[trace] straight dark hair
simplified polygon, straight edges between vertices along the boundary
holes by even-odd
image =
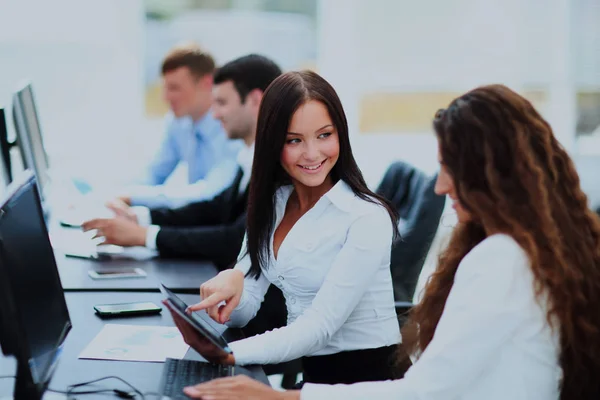
[[[274,230],[275,216],[275,194],[278,188],[291,182],[280,161],[289,125],[293,115],[300,106],[311,100],[318,101],[325,105],[338,133],[339,141],[339,158],[330,173],[334,183],[342,179],[360,199],[384,206],[390,215],[397,236],[397,212],[387,200],[369,190],[352,154],[349,137],[347,120],[340,99],[331,85],[319,75],[310,71],[285,73],[273,81],[264,94],[259,110],[253,166],[249,192],[247,220],[247,248],[251,261],[251,267],[247,275],[258,278],[261,272],[261,266],[266,266],[270,251],[270,238]]]
[[[253,90],[258,89],[264,92],[271,82],[283,72],[276,63],[268,58],[257,54],[250,54],[236,59],[227,63],[216,70],[213,79],[214,84],[220,84],[231,80],[240,97],[242,105],[244,103],[249,93]]]

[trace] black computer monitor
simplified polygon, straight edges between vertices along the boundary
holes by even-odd
[[[2,179],[3,186],[9,184],[12,180],[12,174],[11,149],[15,143],[10,141],[8,130],[8,117],[6,109],[0,107],[0,179]]]
[[[45,199],[45,192],[48,188],[49,178],[48,172],[49,164],[47,155],[43,144],[42,133],[32,87],[31,83],[25,83],[13,94],[13,116],[18,146],[20,150],[24,167],[31,170],[35,173],[39,187],[42,201]]]
[[[17,361],[17,375],[14,394],[14,399],[40,399],[51,378],[62,350],[63,343],[72,325],[43,215],[35,177],[31,172],[27,171],[24,175],[11,184],[4,201],[0,203],[0,344],[5,355],[13,355]]]

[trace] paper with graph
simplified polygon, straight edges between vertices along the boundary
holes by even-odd
[[[95,359],[150,362],[164,362],[166,358],[183,359],[189,347],[183,340],[182,336],[177,327],[128,325],[107,324],[84,350],[80,355],[79,359]]]

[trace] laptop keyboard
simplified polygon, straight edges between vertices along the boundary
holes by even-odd
[[[189,398],[183,392],[183,388],[187,386],[192,386],[199,383],[208,381],[216,378],[230,376],[234,376],[234,367],[225,365],[216,365],[198,361],[190,360],[183,360],[167,358],[163,368],[163,373],[159,389],[159,393],[172,399],[185,399]]]

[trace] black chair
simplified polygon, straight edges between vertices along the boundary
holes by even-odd
[[[409,314],[414,305],[412,302],[396,301],[395,304],[395,308],[398,319],[398,320],[400,327],[402,327],[408,319]]]
[[[445,203],[445,197],[436,195],[434,191],[437,174],[431,177],[409,164],[399,161],[389,167],[376,192],[391,201],[396,208],[401,219],[405,221],[401,238],[394,242],[391,252],[391,270],[394,289],[394,297],[397,302],[412,302],[417,282],[438,227]]]

